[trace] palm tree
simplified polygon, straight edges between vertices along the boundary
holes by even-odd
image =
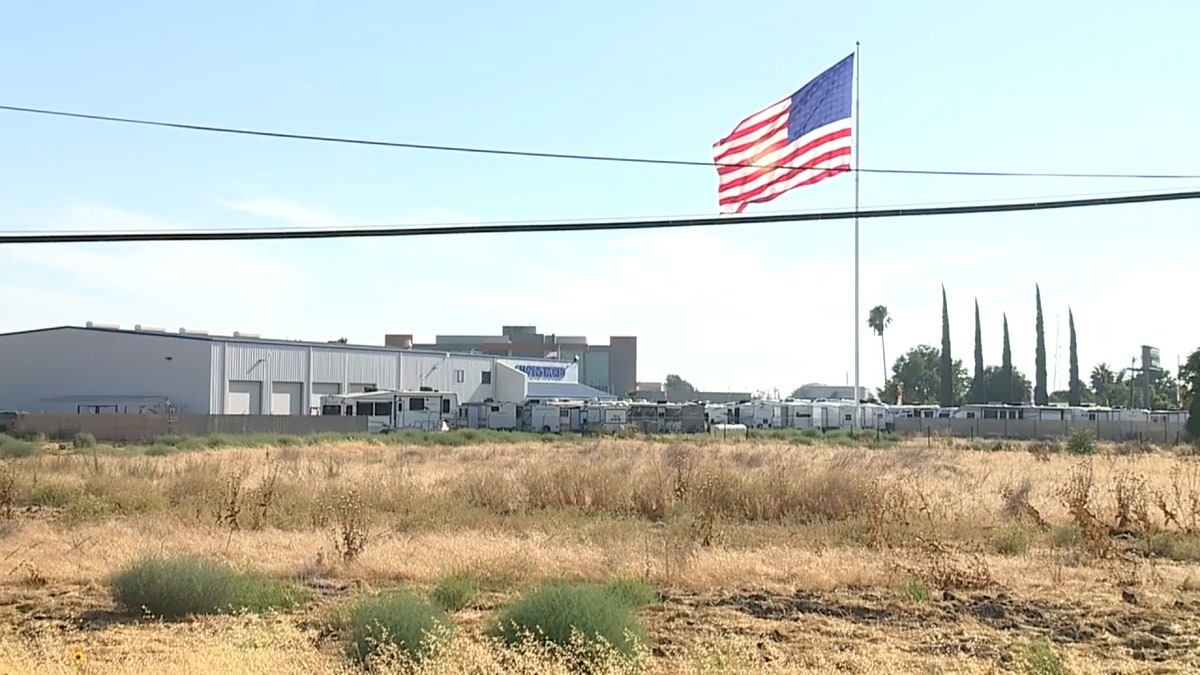
[[[892,320],[886,307],[887,306],[879,305],[870,310],[869,317],[867,322],[870,328],[881,338],[881,342],[884,370],[884,379],[885,385],[890,378],[888,375],[888,364],[886,356],[886,346],[884,338],[884,332],[890,324]]]

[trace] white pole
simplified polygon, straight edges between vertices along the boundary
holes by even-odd
[[[854,192],[854,277],[854,372],[855,427],[862,425],[861,410],[860,379],[860,303],[859,222],[859,191],[861,159],[859,154],[860,134],[860,100],[859,96],[860,80],[859,74],[860,66],[860,42],[856,40],[854,72],[855,85],[854,140],[855,185]]]

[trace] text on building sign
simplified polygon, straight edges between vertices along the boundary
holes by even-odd
[[[564,378],[566,374],[566,367],[560,366],[522,365],[518,365],[514,368],[524,373],[530,378],[535,379],[553,379],[555,380]]]

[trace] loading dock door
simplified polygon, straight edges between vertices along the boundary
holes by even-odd
[[[235,415],[261,414],[262,383],[257,381],[243,381],[231,380],[229,384],[226,405],[226,414]]]
[[[272,387],[270,415],[301,415],[303,410],[303,383],[297,382],[273,382]]]

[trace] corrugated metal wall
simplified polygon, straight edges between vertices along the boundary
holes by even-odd
[[[210,348],[208,341],[182,338],[177,336],[64,328],[0,336],[0,408],[40,412],[76,412],[78,406],[89,400],[105,399],[104,404],[119,404],[122,398],[128,399],[138,413],[133,399],[140,397],[162,397],[186,412],[202,414],[209,413],[210,392],[209,388]]]
[[[302,411],[305,415],[320,404],[320,395],[334,391],[342,393],[362,391],[368,386],[383,389],[416,389],[422,385],[457,393],[461,401],[480,401],[493,396],[494,384],[483,384],[483,372],[493,370],[493,356],[450,356],[399,351],[394,352],[357,350],[349,348],[242,343],[229,341],[214,343],[213,387],[215,407],[213,413],[227,413],[229,382],[255,381],[264,384],[259,413],[270,414],[273,395],[292,391],[297,382],[303,394]]]
[[[416,389],[422,385],[457,393],[462,402],[496,399],[495,357],[484,355],[446,355],[304,344],[280,344],[95,329],[67,328],[0,336],[0,408],[40,412],[75,412],[82,398],[104,399],[105,405],[123,397],[168,397],[185,414],[227,414],[232,392],[240,407],[258,408],[246,414],[271,414],[272,405],[308,413],[319,405],[320,393],[360,391],[367,385],[383,389]]]

